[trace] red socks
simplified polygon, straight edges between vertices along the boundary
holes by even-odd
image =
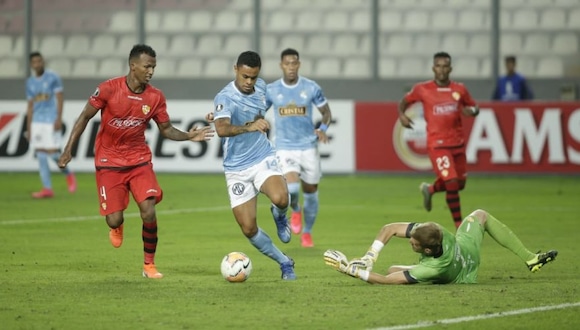
[[[156,220],[150,223],[143,222],[142,231],[142,235],[144,250],[144,260],[145,264],[153,264],[158,240],[157,231],[157,224]]]

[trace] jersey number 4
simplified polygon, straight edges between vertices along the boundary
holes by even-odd
[[[106,193],[105,186],[101,186],[99,190],[100,196],[102,196],[103,200],[106,201],[107,199]]]

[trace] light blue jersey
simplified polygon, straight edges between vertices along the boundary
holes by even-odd
[[[266,110],[266,83],[259,77],[254,87],[256,91],[252,94],[243,94],[236,88],[233,81],[228,84],[218,93],[214,99],[214,119],[225,118],[230,118],[230,124],[238,126],[242,126],[259,118],[264,118]],[[222,138],[222,142],[224,154],[223,159],[223,164],[225,172],[232,171],[240,171],[248,168],[258,163],[267,157],[275,155],[274,149],[266,135],[257,131],[242,134],[235,136]]]
[[[56,94],[63,91],[63,86],[60,77],[54,72],[50,70],[45,70],[41,76],[30,76],[26,82],[26,95],[28,100],[33,102],[33,109],[32,122],[41,123],[54,123],[57,118],[57,105]]]
[[[325,105],[327,101],[319,85],[315,82],[304,77],[299,76],[296,84],[287,86],[281,78],[267,86],[267,107],[273,106],[275,118],[276,140],[276,148],[280,150],[306,150],[317,146],[317,137],[313,120],[313,105],[319,108]]]

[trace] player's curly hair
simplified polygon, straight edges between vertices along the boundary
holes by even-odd
[[[293,55],[297,57],[299,60],[299,55],[298,51],[292,48],[288,48],[284,50],[281,53],[280,59],[282,60],[284,57],[285,56],[289,55]]]
[[[443,233],[440,227],[436,223],[430,222],[426,222],[415,227],[411,232],[410,236],[419,242],[419,243],[423,249],[429,248],[432,252],[431,255],[439,255],[441,252],[443,236]]]
[[[237,60],[236,65],[238,67],[243,66],[247,66],[251,68],[261,68],[261,59],[259,54],[253,51],[245,51],[240,54]]]
[[[129,60],[139,58],[141,54],[146,54],[150,56],[155,58],[156,57],[156,53],[154,49],[150,46],[145,44],[137,44],[135,45],[134,45],[130,52],[129,56]]]

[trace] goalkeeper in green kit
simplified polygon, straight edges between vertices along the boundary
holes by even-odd
[[[363,280],[372,284],[404,284],[427,283],[441,284],[454,283],[476,283],[478,269],[480,262],[480,250],[483,237],[485,232],[501,245],[516,254],[525,264],[531,272],[535,272],[556,258],[558,252],[553,250],[543,253],[533,253],[528,250],[511,230],[501,222],[484,210],[476,210],[463,220],[455,235],[436,223],[431,222],[421,223],[393,223],[385,225],[378,234],[375,240],[365,255],[361,258],[349,261],[344,254],[336,250],[327,250],[324,254],[325,263],[340,272]],[[372,269],[382,248],[393,237],[408,238],[413,251],[421,254],[418,264],[410,266],[394,265],[389,268],[386,275],[373,273]]]

